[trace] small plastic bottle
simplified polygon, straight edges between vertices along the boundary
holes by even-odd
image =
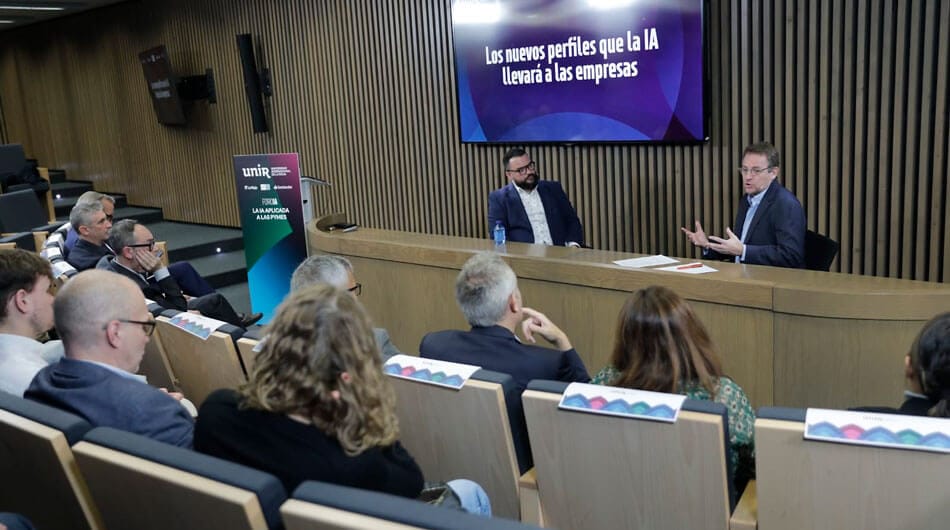
[[[506,233],[505,228],[500,220],[497,221],[493,231],[493,236],[494,242],[496,246],[501,246],[505,245],[506,241]]]

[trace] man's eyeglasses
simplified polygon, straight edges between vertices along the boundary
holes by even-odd
[[[361,296],[362,286],[359,282],[353,287],[348,289],[348,291],[355,294],[355,296]]]
[[[136,324],[141,325],[144,332],[149,337],[153,334],[156,327],[156,320],[150,320],[144,321],[125,319],[113,319],[121,323]],[[108,324],[104,324],[102,329],[104,330],[107,328]]]
[[[759,168],[754,168],[756,167],[751,168],[741,167],[737,168],[738,173],[742,175],[752,174],[757,176],[773,168],[770,165],[769,167]]]
[[[510,170],[506,170],[506,173],[510,172],[514,173],[518,173],[520,175],[524,175],[531,171],[535,170],[537,164],[533,161],[528,164],[519,168],[512,169]]]
[[[133,248],[146,247],[150,250],[154,249],[156,241],[153,239],[150,240],[144,243],[136,244],[132,244],[128,245],[128,247]]]

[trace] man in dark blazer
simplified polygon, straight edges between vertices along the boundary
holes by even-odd
[[[804,245],[806,229],[806,222],[801,204],[795,196],[778,182],[780,159],[778,151],[770,143],[761,143],[748,146],[743,153],[742,164],[738,171],[742,177],[744,193],[737,209],[734,232],[726,227],[726,238],[706,235],[699,221],[695,222],[694,232],[682,227],[689,241],[703,249],[703,257],[709,259],[728,259],[735,262],[793,268],[804,268]]]
[[[555,245],[582,246],[584,242],[582,227],[575,210],[560,184],[553,181],[542,181],[537,172],[536,164],[522,148],[508,150],[503,159],[505,172],[509,184],[490,193],[488,217],[490,235],[499,221],[505,229],[507,241]]]
[[[525,387],[531,379],[547,379],[571,382],[589,382],[589,374],[566,334],[542,313],[522,305],[521,295],[514,272],[496,253],[487,252],[475,255],[466,262],[456,280],[456,300],[471,327],[470,331],[448,330],[426,334],[420,345],[421,357],[477,365],[486,369],[510,374],[520,386]],[[552,344],[555,350],[534,345],[536,333]],[[523,343],[514,333],[519,326],[527,343]]]
[[[447,330],[430,333],[423,337],[419,349],[421,357],[480,366],[484,369],[509,374],[515,382],[515,395],[519,397],[531,379],[543,379],[570,382],[589,382],[590,378],[583,363],[566,334],[542,313],[523,306],[515,272],[495,253],[487,252],[475,255],[466,262],[458,276],[455,284],[456,300],[471,327],[469,331]],[[525,470],[531,467],[531,457],[521,400],[517,398],[506,402],[512,434],[520,468]],[[552,344],[555,350],[534,345],[536,333]],[[519,326],[527,343],[523,343],[515,334]]]
[[[150,230],[133,219],[124,219],[116,223],[110,232],[108,244],[116,253],[103,263],[101,268],[126,276],[138,285],[147,299],[154,301],[164,308],[181,311],[196,310],[204,315],[245,329],[263,317],[260,312],[249,316],[239,315],[224,296],[215,292],[187,300],[174,277],[155,254],[155,240]]]
[[[178,446],[192,447],[193,419],[179,401],[181,396],[149,386],[137,372],[155,323],[147,309],[141,291],[131,280],[104,270],[88,270],[71,278],[58,293],[54,303],[55,326],[63,341],[65,358],[39,371],[23,397],[81,416],[95,426],[107,426],[135,433]]]

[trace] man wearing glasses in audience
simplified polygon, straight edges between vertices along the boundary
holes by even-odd
[[[94,426],[107,426],[135,433],[178,446],[192,447],[193,419],[180,402],[182,396],[149,386],[137,372],[155,323],[145,304],[141,291],[131,280],[104,270],[89,270],[74,276],[57,294],[54,304],[55,326],[63,341],[66,357],[40,371],[33,380],[24,397],[81,416]]]
[[[226,298],[219,293],[213,293],[189,299],[185,298],[177,282],[164,265],[156,251],[154,237],[148,228],[132,219],[126,219],[117,222],[111,229],[108,245],[116,253],[101,267],[114,272],[126,276],[138,285],[147,299],[154,301],[166,309],[173,309],[181,311],[196,310],[206,316],[244,328],[254,324],[263,316],[260,312],[247,316],[237,314]]]
[[[806,222],[802,206],[798,199],[777,180],[780,170],[780,156],[775,147],[768,143],[756,143],[745,148],[738,172],[742,179],[744,194],[737,209],[734,231],[726,226],[726,237],[707,236],[699,221],[695,221],[694,232],[685,227],[681,228],[689,241],[703,250],[703,257],[707,259],[723,259],[743,263],[803,269]]]
[[[506,239],[510,241],[562,246],[580,247],[584,244],[583,229],[573,206],[558,182],[541,180],[537,170],[537,165],[524,149],[515,148],[508,151],[503,158],[505,174],[508,180],[507,185],[490,193],[488,217],[490,236],[499,220],[506,231]]]
[[[79,226],[73,223],[74,219],[71,212],[69,222],[55,230],[44,245],[44,257],[55,263],[62,257],[78,271],[95,267],[100,259],[110,253],[110,249],[96,241],[96,237],[86,237],[78,254],[73,255],[72,252],[79,242],[82,231]],[[212,286],[187,262],[175,262],[168,267],[169,271],[184,292],[192,296],[202,296],[215,292]],[[115,200],[110,196],[94,191],[87,191],[78,198],[73,210],[81,209],[87,205],[101,204],[106,221],[110,224],[114,223]],[[77,220],[82,218],[77,214]]]

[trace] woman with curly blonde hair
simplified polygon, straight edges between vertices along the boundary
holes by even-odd
[[[369,319],[360,304],[346,292],[322,283],[293,294],[278,308],[248,382],[237,391],[225,389],[212,393],[201,406],[196,426],[195,447],[199,451],[267,471],[280,478],[289,493],[305,480],[317,480],[416,498],[424,487],[420,468],[399,442],[394,393],[382,371],[382,363]]]
[[[296,290],[277,310],[247,383],[236,390],[224,389],[213,392],[202,404],[195,428],[194,449],[265,471],[279,477],[289,494],[304,480],[316,480],[414,498],[419,497],[424,485],[422,471],[397,439],[399,433],[395,408],[395,394],[383,372],[379,347],[366,311],[351,293],[324,283]],[[442,494],[438,498],[448,507],[457,502],[459,508],[479,515],[491,515],[490,503],[483,489],[471,480],[459,479],[426,490],[426,494],[451,490],[453,501]]]

